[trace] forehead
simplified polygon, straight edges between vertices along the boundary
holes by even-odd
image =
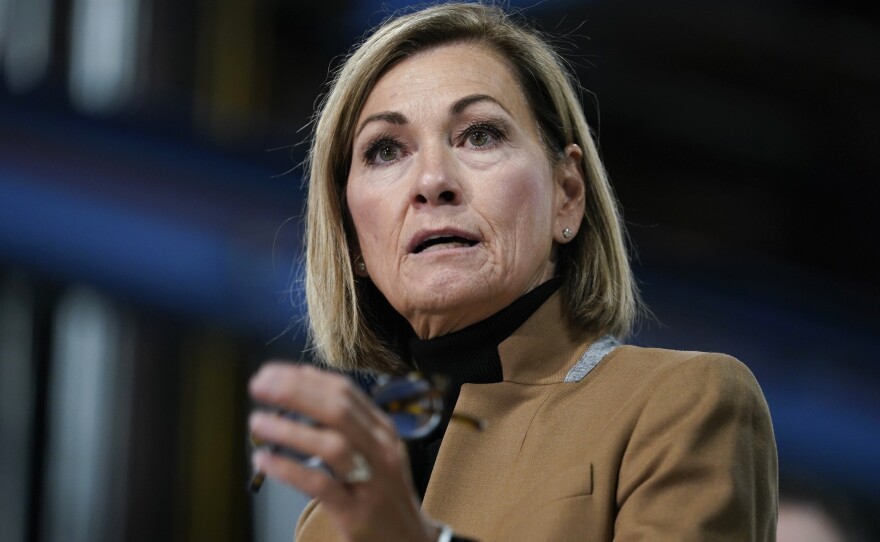
[[[443,108],[463,96],[475,94],[484,94],[498,100],[514,117],[531,118],[531,112],[527,104],[518,81],[511,70],[507,61],[499,54],[481,45],[470,43],[457,43],[431,48],[400,61],[383,74],[371,91],[360,114],[360,119],[380,111],[401,111],[411,109],[411,113],[424,112],[425,106]]]

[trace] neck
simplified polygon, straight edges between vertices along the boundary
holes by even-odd
[[[561,286],[562,278],[553,278],[529,292],[506,308],[484,320],[459,331],[438,338],[423,340],[413,337],[408,343],[415,367],[433,381],[442,380],[446,382],[442,421],[432,434],[421,440],[408,443],[414,483],[420,495],[424,495],[437,454],[463,383],[485,384],[503,381],[504,376],[499,353],[499,345],[525,323]]]
[[[502,377],[500,360],[498,356],[498,345],[524,323],[561,285],[562,278],[553,278],[534,289],[507,307],[489,318],[458,331],[439,337],[425,340],[414,338],[410,340],[409,346],[416,368],[428,376],[442,375],[449,379],[452,388],[456,390],[464,383],[484,383],[501,381]]]

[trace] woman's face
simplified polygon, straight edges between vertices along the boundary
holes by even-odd
[[[562,164],[551,164],[539,139],[537,123],[512,73],[494,52],[473,44],[454,44],[419,53],[395,65],[381,77],[369,95],[357,123],[346,195],[357,236],[357,250],[367,265],[366,273],[395,309],[406,318],[420,337],[427,338],[450,333],[491,316],[555,274],[555,242],[564,242],[561,232],[566,226],[576,233],[583,213],[583,182],[578,165],[582,156],[578,147],[570,144]]]

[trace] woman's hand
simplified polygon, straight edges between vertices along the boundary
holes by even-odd
[[[318,423],[312,426],[275,415],[267,411],[255,411],[250,418],[250,430],[256,438],[311,456],[318,456],[333,473],[307,467],[293,460],[265,449],[256,451],[252,459],[255,468],[320,500],[324,509],[345,540],[360,541],[386,540],[431,541],[436,539],[439,528],[421,513],[412,482],[407,459],[392,423],[355,384],[345,377],[312,367],[280,363],[266,363],[250,381],[250,394],[258,402],[305,415]],[[359,453],[368,463],[371,474],[365,482],[347,483],[345,477],[363,462],[354,459]]]

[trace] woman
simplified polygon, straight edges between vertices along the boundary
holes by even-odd
[[[254,455],[254,467],[315,497],[300,519],[296,540],[766,540],[775,538],[777,455],[767,406],[751,373],[737,360],[721,355],[619,346],[630,327],[638,306],[615,202],[565,66],[541,38],[494,7],[446,4],[387,21],[351,55],[337,75],[319,113],[311,151],[307,228],[307,297],[315,351],[330,367],[400,373],[414,370],[448,377],[455,414],[485,421],[485,431],[447,421],[426,438],[403,447],[390,420],[345,377],[316,369],[271,362],[253,378],[249,389],[255,400],[309,416],[316,426],[255,411],[249,425],[256,437],[320,459],[327,469],[316,469],[263,449]]]

